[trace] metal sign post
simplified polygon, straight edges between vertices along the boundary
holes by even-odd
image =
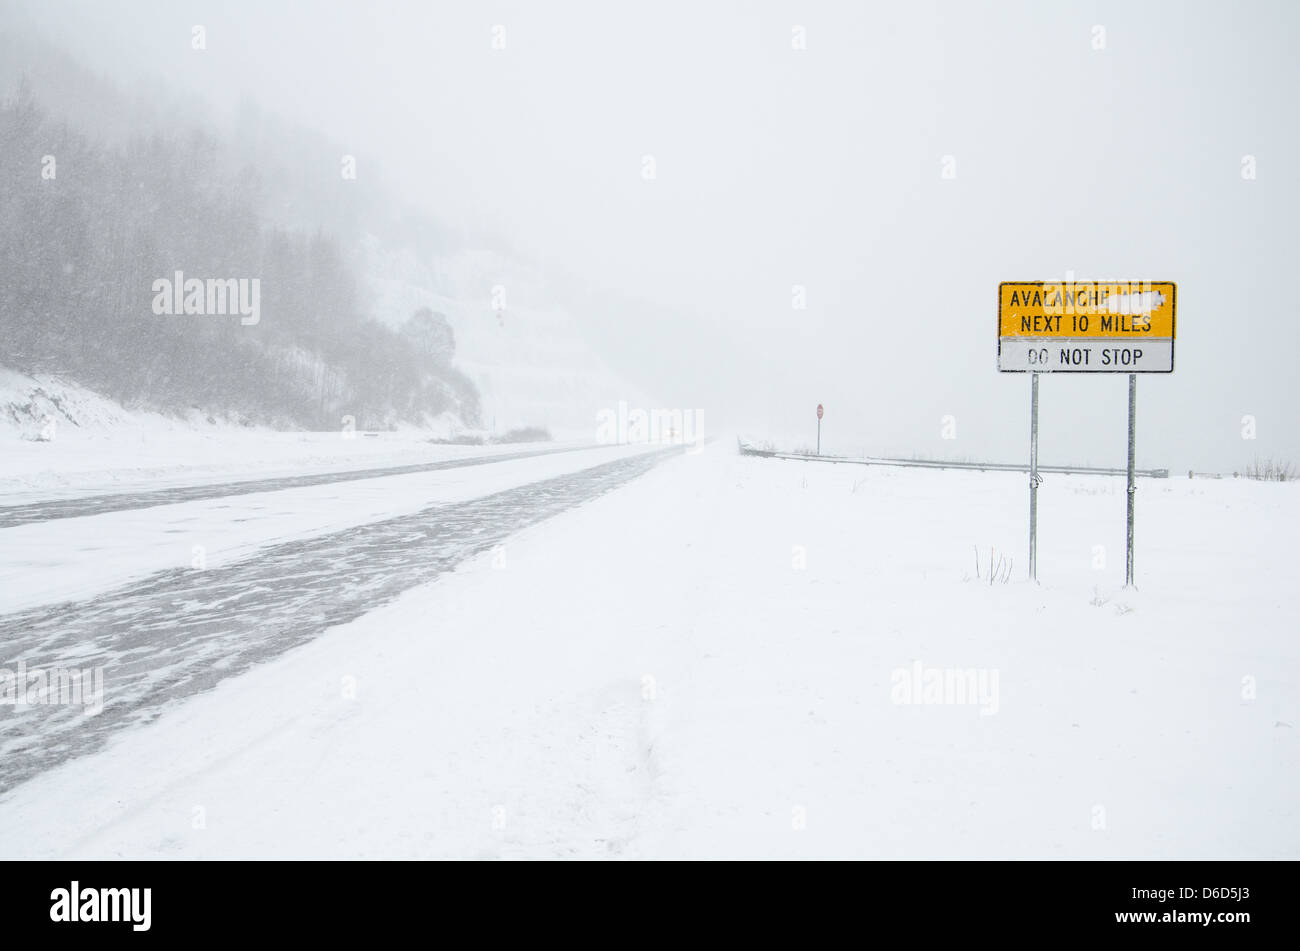
[[[1127,523],[1126,546],[1126,588],[1134,584],[1134,524],[1136,484],[1135,479],[1135,431],[1136,409],[1136,374],[1130,374],[1128,378],[1128,434],[1127,457]]]
[[[1038,453],[1038,417],[1039,395],[1039,374],[1034,371],[1031,375],[1031,436],[1030,459],[1030,501],[1029,524],[1029,579],[1036,581],[1036,513],[1037,491],[1040,480],[1037,469]]]
[[[1129,281],[1090,282],[1069,280],[1062,282],[1033,281],[1003,282],[998,287],[997,340],[997,371],[1031,374],[1031,424],[1029,578],[1036,581],[1037,556],[1036,545],[1038,470],[1038,378],[1041,373],[1123,373],[1129,376],[1129,408],[1127,485],[1126,587],[1134,584],[1134,535],[1136,374],[1173,372],[1177,289],[1175,282]]]

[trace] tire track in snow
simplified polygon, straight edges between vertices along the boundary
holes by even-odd
[[[154,721],[170,705],[312,639],[330,627],[349,622],[415,586],[432,581],[467,558],[490,549],[510,535],[635,479],[681,448],[643,453],[461,503],[439,506],[319,537],[281,544],[235,564],[203,570],[172,569],[90,600],[0,616],[0,666],[13,670],[20,659],[29,669],[104,667],[104,707],[98,715],[86,715],[80,705],[0,706],[0,794],[67,760],[100,749],[116,731]]]

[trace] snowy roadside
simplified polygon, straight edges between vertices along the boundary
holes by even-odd
[[[1299,857],[1300,651],[1292,634],[1298,605],[1281,525],[1294,525],[1300,499],[1288,484],[1144,482],[1139,506],[1138,591],[1123,591],[1123,490],[1117,479],[1053,477],[1040,494],[1040,586],[975,580],[973,547],[1023,550],[1025,491],[1020,475],[872,470],[739,458],[717,445],[665,463],[626,487],[515,536],[500,559],[485,557],[179,706],[161,719],[21,786],[0,800],[0,853],[7,857],[502,856]],[[976,670],[987,690],[970,697],[899,693],[918,662],[923,670]]]
[[[375,468],[592,444],[596,430],[593,419],[592,438],[556,442],[460,445],[431,442],[434,437],[448,438],[459,425],[451,420],[434,430],[412,428],[371,434],[353,431],[320,432],[284,431],[205,420],[194,410],[186,419],[127,408],[71,382],[48,377],[31,377],[0,367],[0,502],[6,506],[86,495]]]

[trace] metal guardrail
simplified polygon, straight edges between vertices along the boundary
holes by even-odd
[[[963,462],[905,459],[886,457],[853,457],[784,452],[757,448],[740,442],[738,446],[741,454],[762,457],[801,461],[817,461],[846,464],[943,469],[957,469],[989,471],[1029,472],[1029,464],[982,462]],[[1127,469],[1119,467],[1075,466],[1060,466],[1046,465],[1039,463],[1037,471],[1060,474],[1127,475]],[[1169,478],[1168,468],[1153,469],[1135,469],[1135,475],[1151,478]]]

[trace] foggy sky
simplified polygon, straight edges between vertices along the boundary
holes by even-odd
[[[707,428],[731,427],[788,444],[813,441],[815,404],[825,403],[827,448],[1019,460],[1027,454],[1029,378],[995,372],[995,306],[998,281],[1136,277],[1179,282],[1175,374],[1138,378],[1139,465],[1233,471],[1260,455],[1300,462],[1296,372],[1300,314],[1287,287],[1297,259],[1299,63],[1292,50],[1300,13],[1295,3],[1146,3],[518,2],[41,2],[28,8],[47,36],[93,67],[123,81],[160,78],[231,108],[244,95],[349,145],[363,174],[376,162],[404,197],[450,222],[493,232],[546,264],[643,306],[580,313],[611,365],[667,406],[704,408]],[[1049,377],[1042,382],[1042,461],[1123,464],[1126,377]],[[207,50],[190,49],[191,25],[207,27]],[[806,286],[807,310],[792,309],[792,285]],[[943,416],[956,417],[957,440],[940,439]],[[1244,415],[1257,418],[1258,439],[1240,438]],[[1243,155],[1256,158],[1258,179],[1242,179]],[[505,27],[506,49],[492,49],[493,26]],[[807,49],[792,49],[793,27],[804,27]],[[941,178],[943,157],[955,158],[956,179]],[[645,155],[654,156],[657,178],[641,177]],[[1105,49],[1093,49],[1096,25],[1105,28]]]

